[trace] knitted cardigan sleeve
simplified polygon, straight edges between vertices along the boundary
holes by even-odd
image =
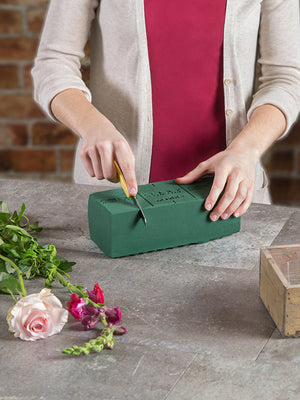
[[[64,90],[71,88],[76,88],[82,91],[91,102],[91,95],[89,90],[83,82],[80,70],[81,65],[80,62],[84,55],[84,48],[88,39],[91,23],[95,16],[96,9],[99,4],[99,0],[51,0],[49,6],[37,54],[32,72],[34,87],[34,97],[36,101],[50,118],[55,120],[50,108],[51,101],[56,95]]]
[[[261,3],[261,19],[259,33],[259,55],[258,62],[261,66],[261,76],[258,78],[260,83],[257,91],[254,95],[252,104],[248,112],[248,119],[256,107],[268,103],[277,106],[285,115],[287,122],[287,128],[285,134],[297,118],[300,108],[300,36],[299,13],[299,0],[263,0]]]

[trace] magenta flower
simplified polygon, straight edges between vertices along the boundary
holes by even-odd
[[[103,293],[104,293],[102,289],[100,288],[98,283],[97,282],[94,286],[94,289],[91,291],[87,290],[86,292],[91,300],[95,303],[102,304],[104,304],[104,298]]]
[[[122,317],[121,310],[120,311],[120,306],[118,306],[112,309],[110,309],[108,308],[105,313],[107,318],[107,320],[108,322],[113,324],[114,325],[121,321]]]
[[[99,309],[100,308],[96,308],[90,305],[86,305],[83,310],[84,315],[97,316],[98,316],[100,312]]]
[[[78,320],[82,320],[83,316],[84,318],[85,312],[84,308],[86,305],[86,303],[84,299],[83,298],[79,298],[78,295],[73,293],[70,298],[72,300],[65,303],[68,308],[68,310],[71,314],[72,316]]]
[[[121,327],[113,326],[121,321],[122,317],[121,311],[119,306],[112,308],[107,308],[104,304],[104,299],[103,292],[97,283],[92,291],[87,290],[86,293],[89,298],[89,300],[85,298],[73,293],[70,298],[70,301],[66,303],[68,310],[75,319],[80,320],[85,329],[93,329],[98,321],[103,323],[107,328],[112,329],[117,335],[121,335],[127,333],[127,329],[125,327]],[[88,304],[90,300],[100,306],[99,307]]]
[[[90,315],[86,315],[82,318],[81,322],[85,328],[85,329],[89,330],[94,328],[96,323],[97,323],[98,319],[96,316]]]

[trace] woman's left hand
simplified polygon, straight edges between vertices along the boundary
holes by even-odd
[[[210,214],[210,218],[213,222],[221,218],[226,219],[232,215],[237,217],[245,213],[251,204],[253,196],[255,184],[255,172],[258,156],[256,152],[252,150],[243,151],[239,148],[231,148],[230,145],[227,149],[217,154],[205,161],[200,163],[196,168],[183,177],[175,179],[178,184],[186,184],[194,182],[204,175],[210,173],[214,173],[214,180],[209,194],[205,202],[205,206],[206,210],[213,210]],[[220,198],[219,197],[223,190],[224,192]]]
[[[209,194],[205,202],[205,208],[210,211],[211,209],[210,217],[213,222],[220,218],[225,219],[232,215],[237,217],[245,213],[249,207],[252,201],[255,186],[256,164],[261,156],[286,129],[286,119],[284,113],[278,108],[270,104],[265,104],[254,109],[247,124],[226,149],[201,163],[193,170],[183,177],[175,179],[178,184],[186,184],[194,182],[204,175],[210,173],[214,174],[213,184]],[[224,193],[220,196],[224,189]]]

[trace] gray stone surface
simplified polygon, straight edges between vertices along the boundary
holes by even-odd
[[[288,362],[275,363],[271,361],[265,362],[249,360],[248,361],[231,358],[212,357],[200,354],[196,356],[181,378],[168,394],[167,400],[210,400],[214,399],[231,400],[268,400],[299,400],[300,383],[299,376],[299,367],[296,368]]]
[[[300,209],[299,209],[293,213],[285,224],[280,232],[277,236],[272,243],[272,246],[281,245],[291,244],[292,243],[296,244],[300,244]]]
[[[10,296],[1,295],[0,312],[0,400],[75,399],[94,397],[104,400],[139,399],[143,400],[234,399],[250,400],[299,399],[300,340],[281,338],[258,296],[259,249],[264,246],[295,243],[295,235],[299,234],[299,210],[285,207],[266,206],[253,204],[242,220],[242,232],[212,242],[116,259],[107,258],[89,238],[87,215],[88,194],[100,189],[95,187],[69,184],[26,182],[0,180],[0,199],[8,202],[12,211],[25,202],[28,215],[34,220],[39,220],[44,229],[38,236],[41,243],[53,243],[57,248],[58,254],[76,262],[71,275],[72,282],[91,288],[97,281],[104,290],[106,303],[111,306],[120,305],[123,313],[123,323],[129,330],[128,334],[118,338],[114,350],[77,358],[65,356],[61,352],[62,348],[82,343],[95,335],[96,331],[86,331],[71,317],[62,332],[45,340],[28,343],[15,338],[7,329],[6,314],[13,302]],[[29,293],[40,291],[42,279],[25,282]],[[64,303],[69,296],[65,289],[56,285],[52,290]]]

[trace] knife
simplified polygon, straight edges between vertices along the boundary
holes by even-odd
[[[128,198],[132,198],[139,209],[141,213],[141,214],[146,227],[147,225],[147,221],[144,213],[136,197],[137,196],[131,196],[128,191],[126,181],[122,172],[117,162],[118,161],[114,161],[114,164],[116,168],[119,181],[123,190]]]

